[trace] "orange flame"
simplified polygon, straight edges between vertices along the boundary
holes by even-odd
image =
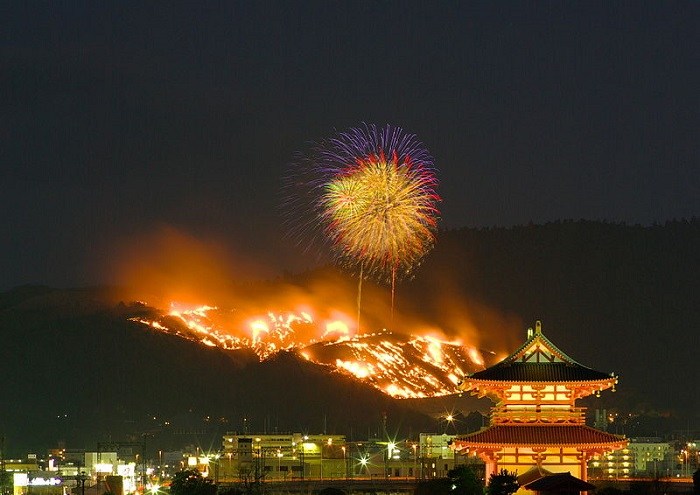
[[[294,313],[281,313],[267,312],[266,316],[250,318],[246,324],[249,332],[248,336],[237,337],[213,323],[222,310],[216,307],[207,305],[192,307],[172,302],[169,312],[160,320],[149,320],[139,317],[131,320],[157,330],[183,336],[207,346],[228,349],[251,349],[263,360],[282,350],[297,352],[303,358],[320,365],[329,367],[367,383],[389,395],[399,398],[415,398],[446,395],[456,392],[456,386],[465,376],[464,369],[474,368],[475,363],[483,362],[476,349],[462,347],[459,342],[442,340],[433,335],[417,336],[405,336],[384,332],[362,335],[354,334],[346,321],[350,320],[339,312],[335,312],[342,318],[316,325],[309,311]],[[315,324],[318,338],[304,338],[297,335],[296,328]],[[166,316],[178,325],[172,328],[165,321]]]
[[[232,263],[228,251],[216,243],[205,243],[167,227],[132,244],[116,265],[115,282],[122,286],[135,287],[118,296],[123,300],[147,300],[151,305],[151,318],[140,313],[131,320],[157,331],[173,334],[208,346],[231,350],[245,349],[254,351],[262,361],[281,351],[294,352],[311,362],[358,379],[394,397],[429,397],[455,393],[457,384],[468,374],[484,367],[484,356],[474,345],[466,346],[451,334],[473,343],[478,341],[477,327],[509,330],[523,326],[482,307],[472,312],[473,303],[467,306],[458,286],[451,286],[440,280],[444,295],[433,301],[425,301],[426,314],[438,315],[439,326],[427,327],[423,318],[410,314],[410,310],[395,315],[393,325],[405,333],[378,332],[370,333],[365,330],[381,328],[390,311],[390,301],[386,291],[368,283],[363,286],[362,330],[354,317],[356,288],[353,281],[333,271],[310,279],[301,286],[281,282],[269,283],[242,282],[242,275],[251,270]],[[474,313],[479,315],[479,321],[474,321]]]

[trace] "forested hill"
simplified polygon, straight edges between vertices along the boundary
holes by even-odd
[[[590,367],[619,374],[620,380],[617,393],[599,400],[625,402],[631,407],[667,410],[700,411],[700,396],[697,392],[700,379],[700,220],[695,219],[648,227],[587,221],[566,221],[509,228],[465,229],[442,232],[436,246],[412,282],[403,284],[399,290],[416,302],[421,300],[421,294],[462,291],[473,307],[477,321],[491,310],[504,317],[521,319],[524,332],[507,336],[506,346],[512,351],[525,338],[524,328],[542,319],[544,334],[573,358]],[[487,319],[481,327],[482,347],[497,348],[503,345],[503,335],[489,334]]]
[[[700,429],[699,359],[700,285],[700,223],[696,220],[648,227],[581,221],[567,221],[510,228],[466,229],[440,232],[435,247],[412,278],[396,286],[396,331],[413,331],[400,323],[406,312],[485,351],[495,351],[491,359],[513,351],[525,340],[526,328],[541,319],[544,334],[566,353],[584,365],[620,376],[617,392],[586,400],[589,407],[652,415],[669,413],[686,429]],[[68,446],[93,446],[96,441],[157,430],[159,443],[166,446],[166,432],[173,446],[189,441],[218,443],[221,431],[239,429],[241,417],[248,416],[250,428],[326,430],[358,434],[375,429],[386,412],[391,427],[414,432],[434,428],[434,421],[416,410],[425,402],[395,400],[354,380],[286,354],[262,363],[240,352],[231,353],[155,332],[127,318],[144,312],[143,306],[112,302],[100,289],[60,289],[25,287],[0,294],[0,371],[5,381],[5,400],[0,407],[0,430],[10,447],[54,445],[64,439]],[[250,298],[274,293],[290,283],[312,286],[315,274],[304,273],[250,287]],[[363,288],[363,305],[370,307],[389,293],[388,287],[373,287],[368,282]],[[334,284],[354,287],[357,281],[337,272]],[[394,321],[386,316],[379,323]]]

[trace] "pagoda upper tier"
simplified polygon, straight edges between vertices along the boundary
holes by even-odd
[[[486,474],[497,473],[502,469],[523,473],[534,467],[552,472],[568,472],[585,480],[587,476],[586,465],[592,456],[624,447],[627,443],[626,438],[592,428],[585,424],[585,409],[575,405],[575,400],[615,386],[618,377],[585,367],[572,359],[559,349],[542,334],[540,321],[534,331],[530,328],[526,342],[507,358],[495,365],[466,377],[460,385],[461,390],[480,396],[487,396],[496,402],[490,413],[490,426],[454,439],[452,446],[457,451],[480,457],[486,464]]]
[[[563,352],[544,336],[541,331],[541,324],[538,320],[534,331],[528,330],[528,339],[514,353],[495,365],[472,374],[465,378],[460,385],[461,390],[481,397],[487,396],[496,402],[496,407],[506,404],[530,405],[535,406],[547,404],[551,406],[556,404],[574,406],[575,400],[593,394],[599,395],[600,391],[616,386],[618,380],[617,376],[591,369],[578,363]]]

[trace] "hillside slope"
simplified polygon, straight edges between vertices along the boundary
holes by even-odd
[[[363,437],[378,433],[384,414],[389,429],[429,429],[434,420],[375,390],[285,352],[263,363],[244,351],[231,352],[199,345],[176,337],[155,332],[127,319],[132,310],[122,305],[113,307],[95,291],[66,291],[43,288],[24,288],[5,293],[0,301],[0,335],[2,339],[2,372],[6,399],[0,408],[0,428],[10,452],[23,448],[46,448],[65,441],[68,446],[95,448],[98,441],[137,439],[146,432],[157,436],[158,447],[180,446],[188,442],[206,448],[217,447],[223,432],[244,429],[251,431],[293,431],[341,433]]]
[[[0,409],[0,427],[9,452],[43,448],[65,441],[67,445],[94,448],[97,441],[137,438],[145,433],[153,434],[162,448],[190,443],[217,448],[221,432],[246,428],[250,431],[323,431],[343,433],[359,438],[378,433],[385,414],[389,431],[413,432],[435,430],[435,422],[417,409],[436,411],[443,407],[430,401],[396,401],[361,383],[284,352],[262,363],[249,353],[202,346],[127,320],[140,309],[110,299],[109,292],[101,289],[60,290],[43,287],[21,287],[0,295],[0,365],[5,393]],[[443,329],[448,336],[470,334],[475,345],[498,354],[511,352],[524,340],[526,327],[542,319],[544,333],[565,352],[586,366],[620,375],[618,391],[586,402],[589,407],[682,416],[684,425],[697,425],[700,407],[697,334],[700,316],[700,221],[674,222],[661,226],[646,227],[581,221],[569,221],[501,229],[464,229],[440,233],[436,247],[412,280],[401,283],[396,290],[397,313],[412,314]],[[314,274],[306,273],[266,283],[265,290],[274,292],[276,283],[311,283]],[[388,290],[373,288],[366,293],[388,298]]]

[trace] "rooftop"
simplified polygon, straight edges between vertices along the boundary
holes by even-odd
[[[617,443],[626,443],[624,436],[616,435],[594,429],[585,425],[538,425],[496,425],[477,432],[460,437],[453,440],[458,444],[462,443],[464,448],[471,446],[515,446],[528,447],[553,445],[564,446],[606,446]]]
[[[616,378],[611,374],[597,371],[582,365],[574,360],[558,348],[542,334],[539,320],[533,333],[530,328],[528,339],[512,354],[500,362],[484,370],[473,373],[464,381],[531,382],[585,382],[610,380]]]

